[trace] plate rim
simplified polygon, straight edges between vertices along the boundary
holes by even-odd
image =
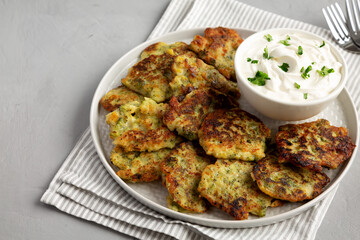
[[[147,46],[155,42],[166,41],[162,39],[172,39],[180,41],[185,38],[180,36],[202,34],[206,28],[204,27],[171,32],[150,40],[144,42],[131,49],[117,60],[107,71],[99,83],[93,96],[90,111],[90,126],[91,136],[95,146],[98,155],[104,167],[113,178],[124,190],[141,203],[155,211],[175,219],[210,227],[235,228],[245,228],[261,226],[283,221],[299,214],[310,208],[323,199],[338,185],[351,166],[356,156],[359,143],[359,137],[358,116],[355,105],[346,87],[344,89],[336,99],[342,98],[346,99],[350,102],[350,106],[345,106],[349,109],[345,113],[354,117],[356,133],[351,133],[356,135],[355,143],[356,147],[351,158],[348,160],[347,164],[340,174],[333,181],[331,186],[315,198],[289,211],[265,218],[261,218],[242,220],[230,220],[208,219],[190,215],[174,211],[155,202],[143,196],[130,187],[127,183],[117,176],[115,172],[107,161],[102,149],[98,129],[98,115],[100,106],[99,101],[103,94],[102,86],[107,82],[109,78],[114,72],[119,64],[136,54],[138,59],[139,55],[137,52],[141,51]],[[231,28],[241,33],[245,32],[250,35],[257,32],[249,29],[239,28]]]

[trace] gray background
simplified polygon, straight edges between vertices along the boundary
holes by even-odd
[[[79,137],[89,124],[89,111],[93,93],[102,77],[110,66],[125,53],[145,40],[155,26],[169,3],[169,0],[138,0],[128,1],[122,0],[104,1],[98,0],[84,1],[14,1],[0,0],[0,7],[0,112],[0,239],[128,239],[129,237],[102,226],[73,217],[39,202],[41,196]],[[343,180],[318,232],[317,239],[355,239],[359,237],[360,221],[360,188],[358,177],[360,170],[360,164],[357,160]],[[268,11],[323,27],[327,27],[320,9],[336,1],[324,1],[305,0],[301,1],[278,0],[274,1],[258,0],[243,0],[248,4]]]

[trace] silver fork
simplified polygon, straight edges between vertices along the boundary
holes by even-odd
[[[334,4],[322,9],[323,14],[332,34],[335,39],[339,45],[343,48],[347,50],[354,51],[360,51],[360,47],[354,44],[352,40],[346,25],[346,22],[345,17],[338,3]]]
[[[347,24],[350,34],[351,37],[355,44],[360,47],[360,0],[351,0],[351,4],[350,5],[349,0],[346,0],[346,5],[347,15],[348,19]]]

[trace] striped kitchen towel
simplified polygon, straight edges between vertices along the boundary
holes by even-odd
[[[84,219],[98,223],[118,231],[140,239],[314,239],[317,231],[336,191],[336,188],[314,207],[295,217],[275,224],[259,227],[243,229],[224,229],[207,227],[170,218],[159,213],[141,204],[132,197],[116,183],[104,168],[96,152],[89,129],[87,129],[65,161],[51,182],[49,187],[41,198],[42,202],[52,205],[65,212]],[[320,35],[327,39],[331,39],[330,33],[324,29],[267,12],[233,0],[172,0],[159,22],[149,37],[150,39],[164,34],[173,31],[198,27],[219,26],[244,28],[258,30],[276,27],[289,27],[307,30]],[[355,76],[360,75],[360,69],[353,67],[360,65],[359,55],[343,52],[344,56],[349,64],[349,74]],[[349,89],[358,110],[359,106],[360,87]]]

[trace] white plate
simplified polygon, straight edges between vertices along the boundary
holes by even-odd
[[[330,184],[325,188],[324,192],[314,199],[310,201],[302,203],[286,203],[284,206],[267,210],[266,216],[261,218],[254,216],[250,216],[248,220],[235,220],[223,212],[213,207],[207,213],[201,214],[186,214],[173,211],[166,207],[166,201],[167,191],[159,182],[145,183],[126,183],[116,175],[116,167],[112,165],[109,159],[110,153],[113,147],[109,135],[109,130],[105,120],[106,111],[100,106],[99,101],[104,94],[111,89],[121,85],[121,79],[127,74],[127,70],[135,63],[139,60],[139,56],[144,48],[153,43],[161,41],[168,43],[179,41],[184,41],[189,43],[195,35],[203,35],[205,28],[199,28],[171,33],[147,42],[140,45],[130,51],[122,57],[110,68],[101,81],[94,95],[91,107],[90,116],[90,124],[92,136],[99,156],[103,164],[111,176],[117,181],[119,185],[140,202],[154,210],[173,218],[207,226],[227,228],[242,228],[266,225],[284,220],[299,214],[315,204],[326,196],[340,181],[346,173],[355,159],[356,148],[353,155],[350,160],[345,162],[336,170],[329,170],[325,171],[331,179]],[[358,123],[356,110],[347,90],[345,89],[332,104],[320,114],[305,121],[311,121],[320,118],[325,118],[329,120],[332,125],[347,127],[351,138],[357,146],[359,141],[358,132]],[[256,112],[244,99],[240,99],[241,108],[259,117],[272,130],[273,136],[276,132],[279,126],[288,122],[277,121],[267,118]],[[242,29],[236,29],[241,37],[245,38],[254,33],[253,31]]]

